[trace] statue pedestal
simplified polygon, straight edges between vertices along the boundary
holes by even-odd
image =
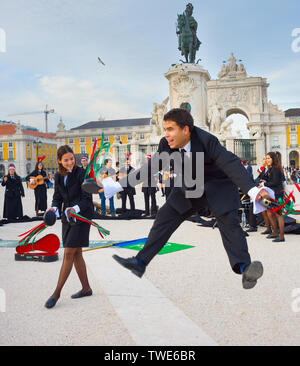
[[[210,79],[209,73],[202,66],[194,64],[180,64],[170,68],[165,76],[169,81],[170,109],[179,108],[182,103],[189,103],[191,107],[191,113],[194,119],[195,126],[208,130],[206,122],[207,120],[207,83]]]

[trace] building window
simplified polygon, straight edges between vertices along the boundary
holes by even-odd
[[[72,138],[69,139],[69,144],[73,144],[74,142]]]
[[[104,140],[102,141],[107,142],[108,142],[109,138],[108,140],[108,136],[104,136]]]
[[[80,149],[81,154],[85,154],[85,146],[81,146]]]
[[[297,135],[291,135],[291,146],[297,146]]]
[[[0,148],[4,147],[3,146],[1,142],[0,144]]]
[[[144,134],[140,134],[140,139],[142,140],[146,139],[145,138]]]
[[[0,151],[0,161],[3,161],[3,153],[4,152]]]
[[[11,142],[9,142],[8,147],[13,147],[13,143]]]
[[[97,137],[92,137],[92,142],[94,143],[97,139]]]
[[[14,150],[9,150],[9,154],[8,159],[10,160],[14,160],[13,151]]]
[[[116,141],[120,141],[121,139],[121,137],[120,136],[116,136]]]
[[[128,135],[127,137],[129,141],[132,140],[132,135]]]
[[[296,126],[294,125],[290,127],[290,131],[292,132],[296,132]]]

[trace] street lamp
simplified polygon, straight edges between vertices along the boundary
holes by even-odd
[[[37,139],[33,141],[33,143],[36,148],[36,161],[38,161],[38,152],[39,148],[42,144],[42,141]]]

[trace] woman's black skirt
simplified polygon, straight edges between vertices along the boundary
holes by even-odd
[[[73,248],[88,247],[89,245],[89,240],[90,224],[84,222],[79,224],[73,225],[68,224],[70,223],[62,223],[62,235],[63,247],[66,248],[66,247]]]

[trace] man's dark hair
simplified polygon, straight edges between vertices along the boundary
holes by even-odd
[[[108,158],[104,160],[104,165],[105,165],[110,161],[112,161],[112,159]]]
[[[172,121],[176,123],[179,127],[183,129],[185,126],[189,126],[190,132],[193,130],[194,126],[194,121],[192,116],[188,110],[180,108],[170,110],[168,113],[166,113],[163,119],[165,121]]]

